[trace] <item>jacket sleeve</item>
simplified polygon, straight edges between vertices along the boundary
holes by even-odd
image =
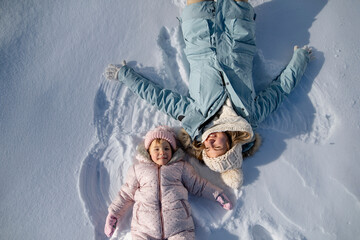
[[[182,180],[184,185],[188,190],[190,192],[195,195],[199,197],[204,197],[211,200],[216,200],[216,198],[224,191],[207,180],[206,179],[199,176],[195,170],[192,165],[187,162],[184,162],[184,167],[182,176]]]
[[[134,93],[152,105],[156,106],[158,110],[162,111],[177,120],[181,121],[190,103],[190,99],[175,92],[171,90],[162,88],[148,79],[136,72],[130,67],[125,65],[120,70],[118,74],[118,80],[123,83]]]
[[[253,122],[257,123],[256,125],[266,119],[268,115],[276,110],[280,105],[283,101],[285,97],[289,95],[296,86],[301,79],[306,69],[309,59],[309,55],[306,50],[302,49],[297,49],[294,53],[291,60],[287,66],[276,79],[271,82],[270,86],[258,93],[254,101],[254,107],[255,111],[252,117],[253,118]]]
[[[134,196],[135,192],[138,187],[138,182],[135,175],[134,166],[131,166],[129,170],[126,179],[125,183],[122,186],[116,198],[110,205],[107,212],[111,213],[119,219],[120,218],[126,214],[129,209],[133,204],[134,202]]]

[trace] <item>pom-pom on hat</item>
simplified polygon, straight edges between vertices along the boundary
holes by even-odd
[[[144,144],[146,149],[150,149],[149,148],[150,145],[154,139],[163,139],[169,142],[173,149],[175,150],[177,146],[176,145],[175,135],[174,133],[169,127],[165,126],[160,126],[148,132],[145,136]]]

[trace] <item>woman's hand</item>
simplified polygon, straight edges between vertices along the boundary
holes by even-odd
[[[112,80],[117,80],[118,74],[119,71],[122,66],[126,65],[126,61],[124,59],[122,63],[122,64],[115,65],[113,64],[109,64],[105,70],[105,72],[104,74],[107,79]]]
[[[310,54],[312,54],[312,48],[310,48],[310,47],[306,45],[301,48],[303,49],[309,53]],[[296,45],[294,47],[294,51],[295,51],[300,48]]]
[[[312,55],[312,48],[310,48],[310,47],[306,45],[301,48],[306,51],[308,54],[310,58],[310,60],[313,60],[314,58]],[[294,52],[299,49],[299,48],[296,44],[294,47]]]

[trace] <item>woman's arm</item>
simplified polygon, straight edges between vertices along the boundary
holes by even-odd
[[[164,112],[175,119],[181,121],[181,116],[185,116],[185,113],[190,104],[191,100],[187,97],[181,95],[171,90],[162,88],[148,79],[136,72],[130,67],[125,65],[119,70],[117,78],[120,82],[122,82],[134,93],[146,101],[150,104],[156,106],[159,110]]]
[[[291,60],[287,66],[276,79],[274,79],[268,87],[262,91],[258,93],[254,101],[254,113],[252,117],[254,122],[259,123],[266,119],[268,115],[276,110],[280,105],[283,101],[285,97],[289,95],[297,85],[301,79],[305,71],[311,55],[311,49],[306,46],[302,48],[295,47],[293,56]]]

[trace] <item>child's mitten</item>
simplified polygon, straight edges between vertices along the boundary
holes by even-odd
[[[110,213],[109,213],[106,219],[106,221],[104,229],[104,233],[105,233],[107,237],[111,237],[113,234],[115,230],[117,222],[117,218],[113,215]]]
[[[232,209],[232,205],[228,197],[223,193],[221,193],[216,199],[216,201],[220,203],[223,208],[227,210],[231,210]]]

